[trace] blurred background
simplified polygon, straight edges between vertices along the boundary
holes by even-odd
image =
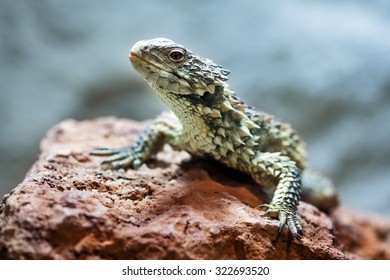
[[[66,118],[85,119],[110,115],[139,120],[154,118],[164,107],[132,69],[128,59],[129,48],[138,40],[156,37],[166,37],[183,44],[199,54],[212,59],[231,71],[229,85],[248,103],[275,115],[292,124],[307,141],[311,165],[332,177],[339,187],[345,206],[390,215],[390,0],[352,1],[333,0],[248,1],[207,0],[189,1],[105,1],[101,0],[35,1],[12,1],[0,0],[0,196],[8,192],[20,182],[39,153],[39,142],[49,128]]]

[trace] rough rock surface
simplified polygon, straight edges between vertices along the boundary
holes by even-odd
[[[104,170],[99,166],[100,158],[89,156],[88,152],[97,147],[117,147],[127,145],[135,139],[146,124],[112,118],[104,118],[91,121],[78,122],[71,120],[65,121],[51,129],[41,144],[41,155],[27,175],[24,181],[2,200],[0,207],[0,258],[4,259],[360,259],[390,259],[390,224],[381,218],[366,217],[351,211],[339,209],[330,217],[308,204],[302,202],[299,207],[299,216],[306,235],[300,240],[292,240],[286,228],[279,242],[274,242],[277,230],[278,221],[260,216],[263,212],[253,207],[267,201],[267,195],[246,176],[211,161],[193,158],[184,152],[172,151],[168,146],[156,158],[137,170]]]

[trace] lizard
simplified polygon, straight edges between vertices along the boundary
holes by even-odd
[[[229,167],[250,175],[256,183],[274,192],[270,203],[257,206],[266,208],[264,215],[279,218],[277,240],[286,224],[295,239],[303,237],[303,230],[297,215],[297,208],[302,195],[302,189],[311,189],[311,194],[326,193],[324,200],[335,201],[332,183],[319,173],[305,172],[307,164],[306,143],[288,123],[281,122],[271,115],[256,109],[241,101],[233,91],[229,89],[227,82],[230,71],[223,68],[209,59],[201,57],[182,45],[165,38],[155,38],[155,39],[139,41],[130,49],[129,58],[133,67],[150,86],[158,97],[172,112],[160,114],[131,146],[111,149],[100,148],[91,152],[92,155],[108,157],[101,163],[114,169],[127,168],[137,169],[150,158],[160,151],[165,144],[169,144],[175,149],[184,150],[195,156],[211,158]],[[310,186],[318,184],[323,191],[318,191]],[[332,207],[336,204],[331,202]]]

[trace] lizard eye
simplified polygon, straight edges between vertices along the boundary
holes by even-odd
[[[169,52],[169,57],[172,61],[177,62],[183,61],[185,57],[185,54],[183,50],[179,49],[174,49]]]

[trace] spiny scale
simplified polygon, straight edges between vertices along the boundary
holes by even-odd
[[[293,235],[297,237],[303,232],[296,214],[301,192],[301,173],[306,163],[305,144],[290,126],[276,121],[272,116],[249,107],[228,89],[227,76],[230,72],[208,59],[199,56],[183,46],[162,37],[150,40],[136,42],[130,53],[131,64],[149,84],[160,99],[171,109],[175,116],[162,115],[141,135],[139,140],[129,147],[121,149],[94,151],[95,155],[111,155],[105,161],[115,167],[137,167],[160,150],[166,142],[175,148],[185,150],[195,155],[211,157],[229,166],[251,175],[255,181],[265,187],[276,190],[270,203],[266,205],[268,214],[278,217],[280,222],[279,233],[286,223]]]

